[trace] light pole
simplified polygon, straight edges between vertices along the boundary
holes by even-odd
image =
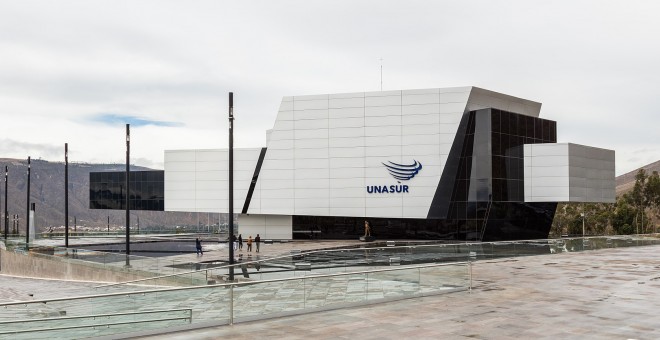
[[[8,229],[9,216],[8,215],[8,208],[7,210],[8,204],[7,205],[8,199],[8,166],[5,166],[5,195],[4,218],[5,216],[4,227],[5,225],[4,232],[5,240],[7,239]]]
[[[69,248],[69,228],[68,213],[69,213],[68,209],[69,205],[68,194],[68,143],[65,143],[65,248]]]
[[[30,214],[30,186],[31,164],[31,160],[30,156],[28,156],[27,165],[27,197],[26,218],[26,250],[28,249],[29,245],[29,236]]]
[[[228,163],[229,197],[229,240],[228,244],[229,250],[229,280],[234,281],[234,260],[233,237],[234,233],[233,216],[233,122],[234,118],[233,111],[233,92],[229,92],[229,151],[228,157],[229,165]]]
[[[129,187],[130,179],[129,177],[130,173],[129,165],[130,159],[130,124],[126,124],[126,162],[125,179],[126,193],[125,195],[126,209],[126,266],[129,267],[130,265],[129,254],[130,256],[130,185]]]

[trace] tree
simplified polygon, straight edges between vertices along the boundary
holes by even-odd
[[[637,206],[638,213],[643,212],[646,206],[646,202],[645,187],[647,176],[646,172],[642,167],[635,176],[635,183],[632,191],[631,192],[630,198],[635,206]],[[637,230],[636,234],[641,230],[642,233],[644,233],[644,218],[642,213],[642,216],[636,220],[638,226],[641,221],[641,228]]]
[[[617,200],[612,218],[612,226],[615,232],[620,235],[625,234],[631,234],[635,232],[634,228],[632,226],[637,215],[637,210],[633,204],[630,204],[634,201],[630,194],[625,194],[620,196]]]
[[[645,199],[649,207],[654,214],[657,221],[657,216],[660,212],[660,176],[657,171],[653,171],[653,172],[646,180],[646,184],[644,188],[644,193]],[[654,232],[658,232],[657,231],[654,227]]]

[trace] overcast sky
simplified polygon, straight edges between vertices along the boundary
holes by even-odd
[[[69,160],[85,162],[125,162],[125,123],[131,123],[131,163],[163,169],[163,150],[227,147],[227,92],[235,92],[235,147],[264,147],[266,130],[272,128],[282,96],[373,91],[380,90],[380,57],[383,65],[383,89],[388,90],[465,86],[477,86],[543,103],[540,117],[558,121],[558,142],[572,142],[616,150],[617,175],[660,159],[658,100],[660,88],[660,1],[463,1],[336,1],[32,1],[0,0],[0,157],[64,160],[64,143],[69,142]]]

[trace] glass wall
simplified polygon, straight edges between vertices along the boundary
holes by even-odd
[[[141,210],[164,211],[164,171],[130,171],[130,195],[129,197],[131,210]],[[124,210],[126,201],[125,172],[90,172],[90,209],[105,209]]]

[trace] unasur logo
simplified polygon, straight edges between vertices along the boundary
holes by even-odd
[[[415,160],[414,159],[414,163],[410,164],[400,164],[389,161],[386,163],[382,163],[388,170],[393,177],[398,180],[409,180],[413,178],[422,168],[422,164]]]
[[[411,179],[416,175],[417,175],[422,168],[422,164],[414,159],[412,164],[401,164],[388,161],[386,163],[382,163],[390,174],[392,176],[396,179],[399,184],[393,185],[373,185],[367,186],[367,192],[371,194],[372,193],[409,193],[409,186],[401,184],[401,181],[407,181]]]

